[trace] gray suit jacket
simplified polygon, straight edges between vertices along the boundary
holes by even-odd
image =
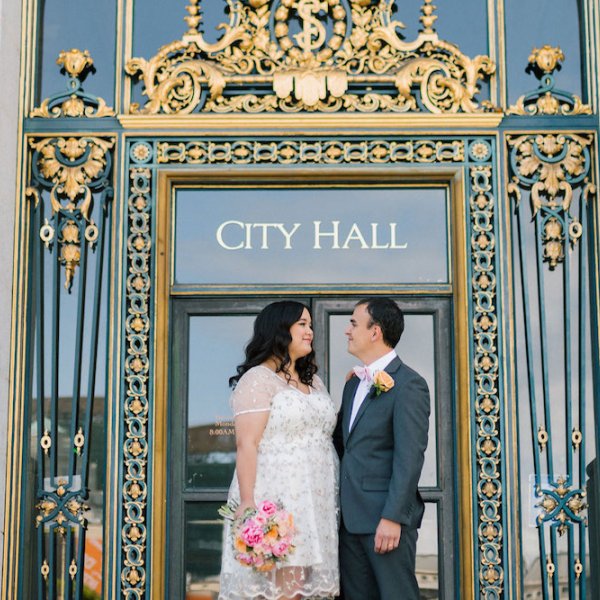
[[[381,518],[385,518],[409,528],[418,528],[422,521],[424,505],[418,490],[418,482],[421,474],[428,437],[428,423],[430,411],[430,400],[428,386],[423,378],[396,357],[385,370],[391,375],[395,383],[393,388],[377,396],[373,388],[367,396],[358,411],[351,431],[349,425],[354,395],[359,382],[358,377],[353,377],[346,383],[336,429],[334,433],[334,442],[340,458],[340,500],[343,523],[348,531],[355,534],[367,534],[374,533]]]

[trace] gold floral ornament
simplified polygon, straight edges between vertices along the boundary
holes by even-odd
[[[81,86],[81,82],[93,67],[93,61],[88,51],[83,51],[76,49],[60,52],[57,63],[62,66],[68,78],[66,92],[61,92],[44,100],[40,106],[31,111],[30,117],[52,118],[65,117],[80,117],[95,118],[115,116],[114,110],[107,106],[104,99],[84,92]]]
[[[40,187],[49,190],[53,218],[51,223],[46,219],[40,230],[40,238],[49,247],[53,240],[57,239],[60,250],[60,262],[66,267],[65,288],[70,291],[76,270],[79,265],[81,257],[81,246],[83,238],[93,248],[99,236],[98,226],[91,217],[93,191],[107,191],[109,187],[105,177],[110,168],[110,156],[109,151],[114,145],[114,140],[91,137],[52,138],[34,139],[29,142],[34,151],[35,175]],[[39,191],[34,187],[29,187],[27,194],[39,202]]]
[[[170,113],[188,114],[197,111],[219,113],[281,111],[285,112],[312,111],[328,112],[347,111],[373,112],[377,111],[449,113],[495,110],[488,101],[478,104],[479,81],[493,74],[496,67],[488,56],[467,57],[454,45],[440,39],[433,26],[437,18],[432,0],[423,0],[420,19],[423,27],[415,40],[406,43],[397,33],[404,25],[393,18],[394,0],[227,0],[230,22],[220,25],[223,33],[217,43],[208,44],[199,29],[202,21],[200,0],[189,0],[186,19],[189,29],[181,40],[163,46],[152,59],[134,58],[126,64],[126,73],[141,78],[148,101],[143,107],[132,103],[129,112],[147,114]]]
[[[528,71],[533,72],[540,80],[540,85],[536,90],[520,97],[515,104],[507,110],[507,114],[524,115],[569,115],[592,114],[591,106],[583,103],[580,97],[563,90],[556,89],[553,72],[561,68],[561,62],[565,60],[565,55],[559,47],[553,47],[545,44],[542,48],[534,48],[528,59],[529,63]]]
[[[583,489],[575,489],[569,486],[567,478],[561,476],[547,489],[543,489],[538,485],[536,488],[536,495],[542,498],[536,506],[540,508],[540,513],[537,517],[538,526],[548,521],[559,523],[557,529],[560,537],[567,531],[569,523],[577,523],[586,522],[585,517],[581,514],[587,507],[587,502],[585,501],[586,493]]]
[[[582,224],[570,213],[570,209],[575,189],[581,189],[582,201],[587,202],[596,192],[596,186],[589,177],[591,163],[589,149],[593,140],[589,135],[547,133],[535,135],[507,136],[508,143],[511,148],[510,159],[513,176],[507,190],[519,204],[522,189],[529,190],[533,219],[540,218],[539,229],[544,247],[544,258],[553,269],[564,260],[566,242],[575,245],[583,233]]]

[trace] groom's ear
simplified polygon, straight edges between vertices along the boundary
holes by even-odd
[[[381,328],[378,324],[374,324],[371,329],[371,337],[373,342],[383,339],[383,336]]]

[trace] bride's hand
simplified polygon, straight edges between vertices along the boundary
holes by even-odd
[[[252,501],[242,501],[236,510],[235,515],[235,519],[239,519],[241,517],[245,514],[246,510],[250,509],[255,510],[256,508],[256,504]]]
[[[345,381],[346,382],[348,382],[355,374],[353,369],[352,369],[346,374]]]

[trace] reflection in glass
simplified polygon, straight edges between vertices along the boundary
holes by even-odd
[[[438,507],[437,503],[426,503],[422,525],[419,531],[417,543],[416,568],[417,581],[419,586],[420,594],[422,600],[431,600],[439,598],[439,590],[440,586],[439,577],[438,525]]]
[[[350,188],[226,189],[178,189],[176,195],[175,256],[175,282],[184,284],[205,283],[230,284],[243,283],[274,284],[391,283],[444,283],[449,281],[447,214],[447,188],[367,188]],[[318,261],[319,269],[311,268]]]
[[[551,3],[551,9],[547,0],[506,0],[505,9],[508,92],[509,104],[514,104],[520,96],[537,88],[540,82],[532,75],[526,72],[529,55],[534,47],[540,48],[545,45],[559,46],[565,55],[565,60],[560,71],[555,72],[557,88],[582,96],[582,76],[580,31],[583,30],[579,16],[579,0],[563,0]]]
[[[213,502],[187,503],[185,511],[185,580],[186,600],[216,600],[218,594],[222,544],[222,522],[217,512],[221,504]]]
[[[429,387],[431,398],[431,415],[429,423],[429,441],[425,456],[425,461],[420,481],[420,486],[437,486],[437,452],[436,427],[437,415],[436,404],[434,341],[434,322],[433,315],[429,315],[405,313],[405,330],[396,349],[401,359],[425,378]],[[357,363],[357,359],[348,353],[345,331],[348,326],[351,313],[330,315],[329,320],[329,390],[334,401],[339,407],[341,403],[343,389],[347,374]]]
[[[235,435],[229,400],[231,392],[227,381],[235,372],[235,368],[243,359],[243,350],[250,338],[255,317],[246,315],[229,316],[192,316],[189,322],[189,366],[188,389],[187,458],[186,488],[209,487],[228,487],[232,477],[235,463]]]

